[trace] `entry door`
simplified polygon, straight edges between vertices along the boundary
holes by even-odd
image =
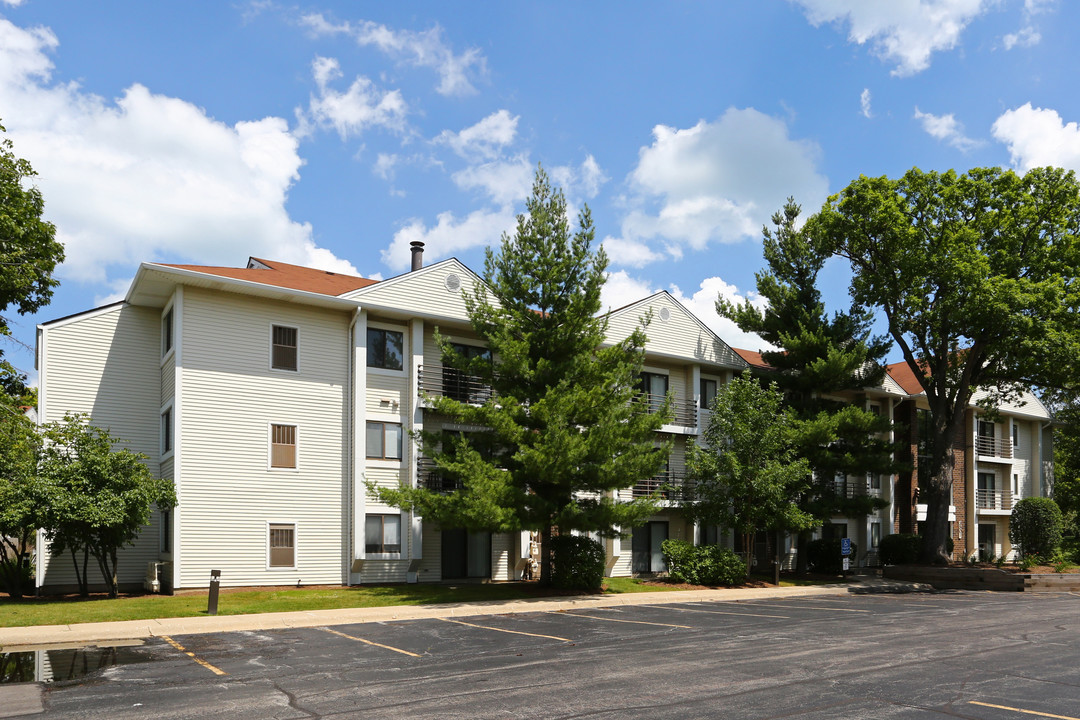
[[[996,526],[993,524],[978,524],[978,544],[980,559],[986,561],[996,554]]]
[[[634,572],[653,573],[666,571],[667,567],[661,550],[662,542],[668,538],[668,521],[653,521],[633,530],[632,541],[632,566]]]
[[[490,578],[491,572],[490,560],[491,534],[486,532],[470,533],[463,529],[455,529],[443,530],[441,534],[441,567],[443,579]]]

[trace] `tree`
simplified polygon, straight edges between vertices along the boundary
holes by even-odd
[[[27,184],[36,174],[29,162],[14,155],[12,141],[5,137],[0,142],[0,266],[3,270],[0,274],[0,335],[10,335],[8,324],[2,313],[13,304],[20,314],[33,313],[48,303],[58,282],[52,275],[55,266],[65,258],[62,244],[55,240],[55,227],[42,219],[45,204],[38,188]],[[0,132],[6,132],[1,124]]]
[[[775,229],[763,228],[763,253],[768,267],[756,274],[756,290],[768,303],[762,310],[747,301],[737,306],[721,297],[716,302],[717,313],[734,321],[742,331],[752,332],[779,349],[761,353],[773,371],[767,374],[784,392],[785,403],[802,422],[796,435],[797,456],[806,458],[813,471],[813,483],[798,501],[801,509],[815,518],[818,527],[837,515],[849,517],[864,516],[888,503],[880,498],[865,494],[837,492],[835,478],[890,473],[895,470],[892,445],[882,437],[892,426],[888,418],[848,402],[829,399],[839,393],[854,392],[880,384],[884,376],[883,360],[890,346],[889,338],[871,336],[873,313],[854,304],[846,311],[828,315],[817,284],[818,276],[830,254],[817,246],[797,225],[801,207],[790,197],[784,207],[771,218]],[[812,537],[810,527],[799,535],[797,570],[807,571],[807,547]]]
[[[89,425],[86,415],[67,415],[62,423],[52,423],[44,427],[45,446],[42,461],[42,473],[48,478],[52,491],[45,526],[51,550],[56,556],[70,551],[74,563],[81,596],[89,596],[87,565],[90,556],[97,562],[111,599],[117,597],[117,554],[119,549],[132,543],[149,521],[153,507],[168,509],[177,505],[173,481],[153,477],[143,462],[146,456],[114,447],[119,441],[106,430]]]
[[[671,447],[654,448],[655,433],[670,416],[670,400],[657,409],[642,401],[636,388],[643,365],[644,324],[623,341],[603,347],[608,321],[598,315],[607,259],[602,249],[592,251],[594,232],[588,207],[580,212],[577,230],[571,234],[563,192],[551,188],[545,173],[538,169],[525,214],[519,215],[514,235],[504,234],[498,254],[487,250],[484,280],[465,300],[471,324],[493,353],[490,357],[463,358],[444,337],[440,339],[444,362],[493,389],[479,405],[446,397],[430,398],[435,410],[455,422],[486,427],[490,431],[444,438],[430,434],[422,437],[424,451],[444,476],[456,480],[460,487],[446,494],[420,487],[376,488],[369,483],[369,491],[391,505],[413,510],[443,527],[502,532],[524,530],[541,531],[541,583],[551,583],[551,532],[588,531],[611,537],[643,521],[657,506],[650,498],[618,503],[613,493],[659,473]]]
[[[744,537],[744,548],[751,548],[753,536],[759,531],[797,531],[815,525],[815,518],[797,507],[796,498],[808,488],[811,472],[807,460],[796,456],[797,421],[790,410],[783,406],[783,396],[775,382],[764,388],[747,371],[726,385],[715,398],[709,423],[703,435],[704,447],[689,443],[687,454],[687,474],[693,489],[692,497],[686,504],[687,513],[696,520],[735,531]],[[747,552],[747,574],[750,570],[751,554]]]
[[[919,486],[920,500],[928,504],[922,560],[945,562],[952,485],[948,462],[952,446],[976,387],[989,392],[984,402],[988,408],[1015,394],[1021,386],[1058,387],[1075,383],[1080,355],[1080,246],[1080,190],[1073,173],[1053,168],[1035,169],[1022,176],[998,168],[974,169],[965,174],[910,171],[899,179],[860,177],[828,201],[806,227],[823,248],[849,260],[853,276],[850,289],[854,302],[882,311],[891,336],[924,391],[929,409],[928,479]]]
[[[36,468],[41,449],[40,438],[33,423],[22,413],[15,400],[4,394],[0,394],[0,589],[4,589],[12,598],[21,598],[28,589],[24,585],[32,576],[34,548],[37,529],[44,524],[44,510],[47,494],[45,485]]]
[[[1051,498],[1041,497],[1030,497],[1019,500],[1014,506],[1011,512],[1009,534],[1010,542],[1019,546],[1023,557],[1034,557],[1048,560],[1053,552],[1058,548],[1062,540],[1063,520],[1061,509]]]

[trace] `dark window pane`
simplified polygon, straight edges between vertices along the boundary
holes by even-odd
[[[367,329],[367,366],[379,368],[384,367],[385,363],[385,331],[374,329]]]
[[[399,370],[403,369],[403,334],[399,332],[385,331],[385,343],[384,368],[388,369]]]

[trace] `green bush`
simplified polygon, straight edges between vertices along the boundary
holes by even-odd
[[[891,534],[882,538],[879,545],[879,555],[883,565],[890,565],[909,564],[917,562],[921,553],[923,541],[923,537],[916,534]]]
[[[664,541],[661,547],[672,578],[695,585],[715,586],[719,585],[732,586],[746,579],[746,563],[731,550],[715,545],[696,546],[687,541],[670,539]]]
[[[1056,502],[1050,498],[1040,497],[1023,498],[1015,504],[1011,514],[1009,536],[1010,542],[1019,546],[1023,556],[1050,557],[1062,542],[1064,523],[1062,513]]]
[[[842,571],[842,557],[841,552],[842,542],[840,538],[812,540],[807,547],[807,560],[811,571],[825,573],[838,573]],[[852,542],[850,558],[854,561],[857,553],[857,546]]]
[[[601,589],[605,567],[605,552],[602,544],[585,536],[566,534],[552,537],[552,585],[558,588],[569,589],[592,590],[597,591]]]

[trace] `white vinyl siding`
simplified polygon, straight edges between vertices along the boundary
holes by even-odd
[[[438,319],[457,319],[467,321],[467,314],[462,296],[463,291],[471,295],[476,283],[476,277],[456,260],[447,260],[368,287],[345,296],[358,300],[367,308],[376,307],[404,311],[414,316]],[[446,281],[449,275],[456,275],[460,284],[457,290],[447,290]]]
[[[160,405],[164,406],[173,399],[175,390],[175,365],[171,357],[161,365],[160,372]]]
[[[646,354],[654,354],[741,369],[746,365],[725,342],[719,339],[695,319],[666,293],[659,293],[646,300],[617,311],[609,316],[607,342],[613,343],[626,339],[639,325],[641,319],[652,308],[652,321],[646,330],[647,339]],[[667,321],[661,319],[661,310],[666,310],[670,315]]]
[[[343,511],[348,471],[344,452],[349,314],[189,288],[185,290],[183,309],[183,421],[178,442],[183,458],[181,486],[181,565],[177,587],[204,587],[211,568],[221,569],[223,586],[342,582],[346,538]],[[303,327],[303,372],[298,374],[270,370],[267,332],[272,323]],[[285,517],[297,525],[300,549],[295,570],[267,567],[267,521]],[[286,472],[268,470],[269,424],[295,424],[298,428],[299,468]]]
[[[157,309],[118,305],[106,310],[98,311],[45,326],[43,333],[44,355],[40,362],[40,377],[45,389],[40,422],[62,421],[65,413],[89,413],[92,423],[108,428],[113,435],[124,441],[123,447],[147,455],[146,463],[152,473],[159,473],[159,438],[161,403],[161,310]],[[122,549],[118,561],[118,580],[121,585],[141,584],[146,572],[146,562],[159,559],[158,530],[151,523],[130,548]],[[39,560],[40,584],[50,588],[75,587],[76,580],[70,555],[52,558],[47,554]],[[104,584],[91,559],[87,572],[92,586]]]

